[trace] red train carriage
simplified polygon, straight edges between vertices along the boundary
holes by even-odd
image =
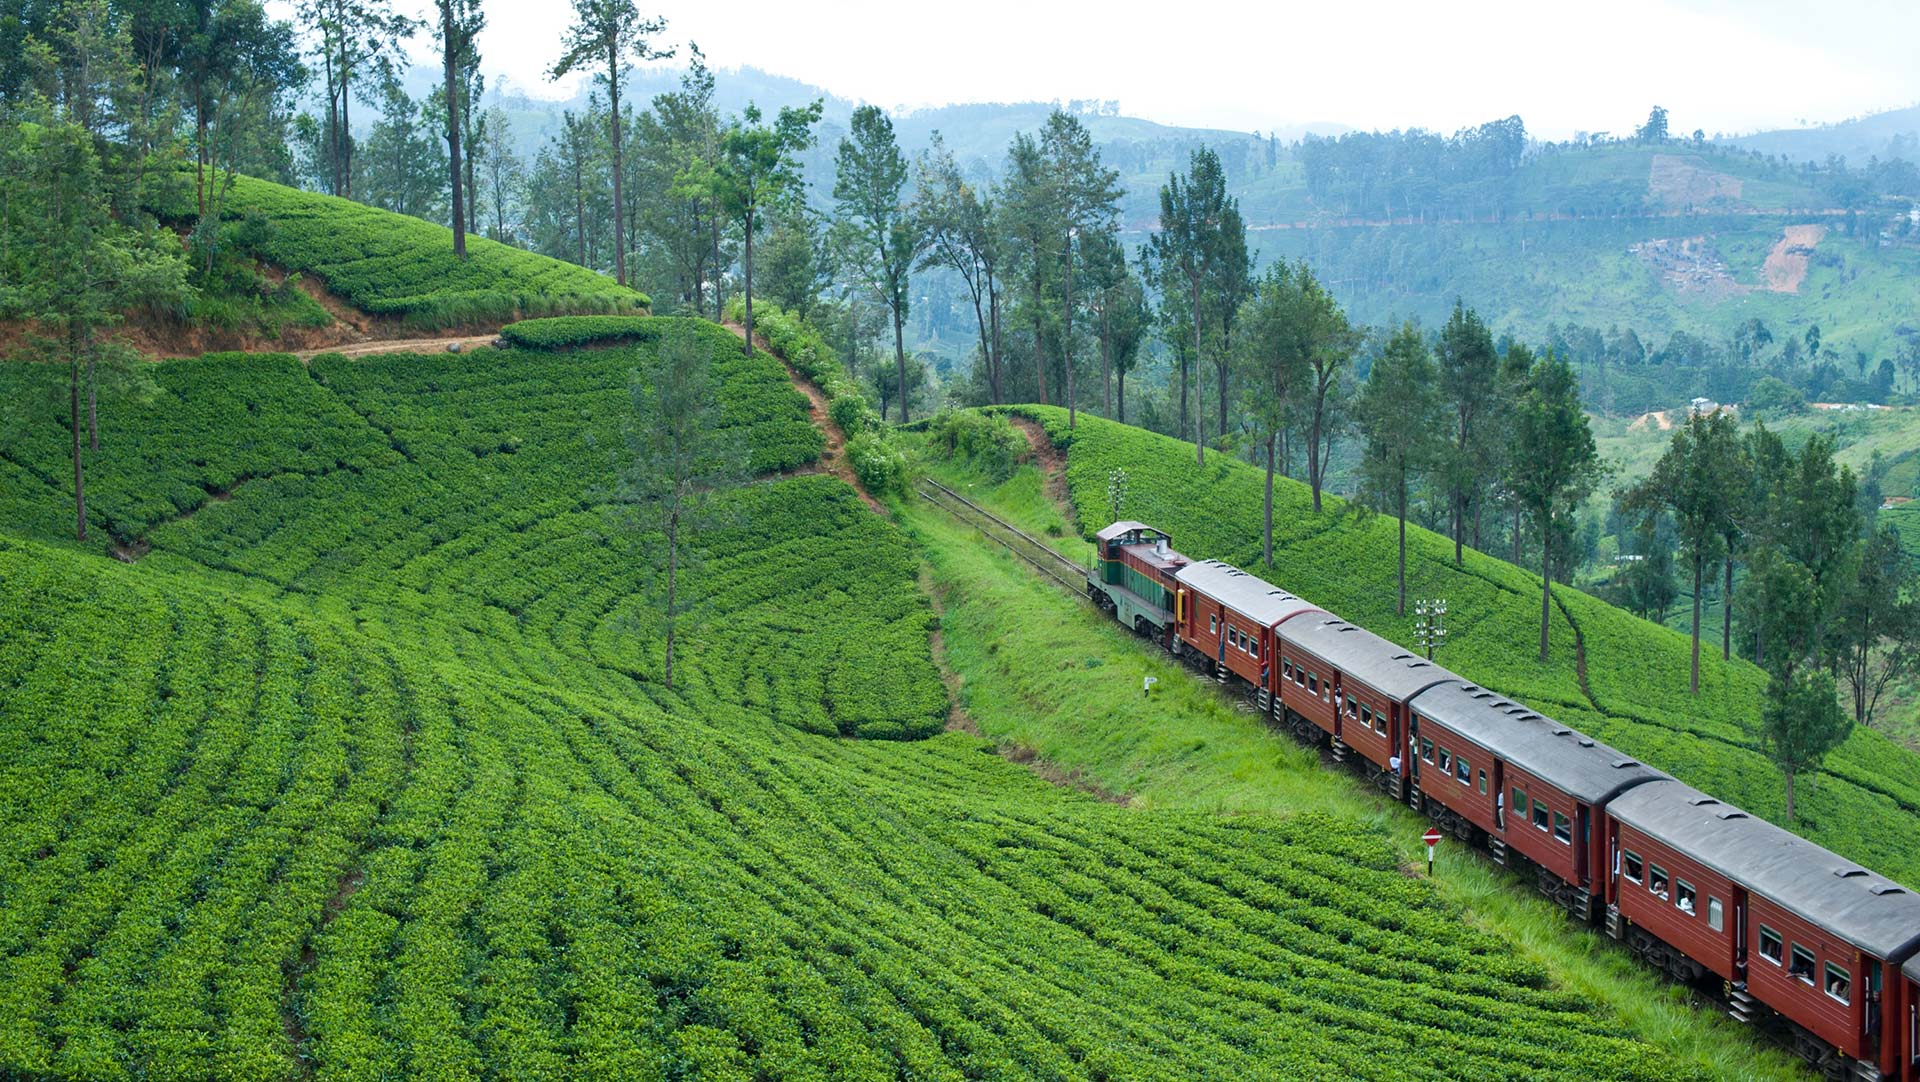
[[[1179,638],[1186,650],[1212,661],[1215,674],[1224,681],[1231,674],[1263,690],[1274,658],[1274,627],[1304,613],[1321,611],[1309,603],[1246,572],[1214,559],[1190,564],[1178,570],[1176,606],[1181,613]]]
[[[1593,898],[1604,890],[1607,844],[1602,817],[1604,807],[1615,795],[1666,776],[1610,748],[1481,687],[1454,680],[1431,687],[1413,699],[1412,759],[1416,806],[1438,803],[1444,811],[1427,810],[1466,839],[1482,831],[1496,860],[1506,864],[1519,857],[1539,868],[1539,888],[1585,920],[1593,916]]]
[[[1176,618],[1175,611],[1177,584],[1174,575],[1188,563],[1185,557],[1169,548],[1170,536],[1133,520],[1112,523],[1096,535],[1097,563],[1089,575],[1088,593],[1102,608],[1113,614],[1118,622],[1171,648]]]
[[[1851,1071],[1855,1078],[1877,1079],[1912,1070],[1912,1016],[1899,990],[1900,965],[1920,952],[1920,897],[1829,851],[1676,781],[1666,780],[1623,794],[1608,807],[1609,829],[1618,860],[1609,892],[1621,916],[1727,979],[1736,1017],[1752,1017],[1762,1004],[1791,1023],[1801,1052],[1834,1071]],[[1656,860],[1663,878],[1655,889]]]
[[[1401,800],[1408,765],[1402,760],[1399,773],[1393,770],[1395,757],[1404,756],[1409,723],[1405,703],[1426,688],[1458,677],[1446,670],[1366,630],[1331,615],[1320,614],[1290,622],[1280,629],[1280,665],[1271,674],[1271,689],[1283,705],[1331,736],[1336,756],[1343,759],[1347,748],[1358,752],[1371,766],[1368,773]]]
[[[1904,967],[1905,983],[1904,1004],[1895,1012],[1896,1016],[1905,1015],[1905,1034],[1903,1046],[1901,1072],[1898,1076],[1903,1082],[1920,1082],[1920,954],[1916,954]]]

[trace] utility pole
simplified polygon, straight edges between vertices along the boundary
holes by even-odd
[[[1416,600],[1416,614],[1415,637],[1416,645],[1423,649],[1427,659],[1432,660],[1435,650],[1444,643],[1447,633],[1444,623],[1448,605],[1444,598]]]

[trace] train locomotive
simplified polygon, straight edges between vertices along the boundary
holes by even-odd
[[[1784,1029],[1794,1048],[1831,1079],[1853,1082],[1920,1082],[1920,895],[1798,836],[1733,807],[1242,570],[1216,560],[1190,560],[1171,547],[1171,536],[1138,521],[1117,521],[1100,531],[1086,589],[1091,600],[1116,620],[1224,684],[1243,685],[1259,708],[1463,841],[1487,849],[1493,860],[1529,876],[1576,920],[1594,924],[1676,979],[1719,992],[1734,1019]]]

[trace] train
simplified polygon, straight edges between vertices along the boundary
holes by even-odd
[[[1086,579],[1087,595],[1104,613],[1225,685],[1239,686],[1262,711],[1458,838],[1531,879],[1578,922],[1594,925],[1673,978],[1716,994],[1734,1019],[1781,1030],[1796,1051],[1835,1082],[1920,1082],[1920,894],[1720,800],[1247,572],[1217,560],[1192,560],[1173,549],[1171,535],[1136,521],[1116,521],[1098,532]]]

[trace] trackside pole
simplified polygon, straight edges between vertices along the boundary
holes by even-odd
[[[1436,828],[1430,828],[1423,834],[1422,838],[1427,850],[1427,868],[1429,877],[1433,876],[1436,849],[1442,837],[1441,832]]]

